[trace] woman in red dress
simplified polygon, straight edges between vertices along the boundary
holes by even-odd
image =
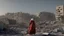
[[[34,22],[33,17],[30,21],[30,23],[28,29],[28,34],[35,34],[36,33],[35,24],[35,20]]]

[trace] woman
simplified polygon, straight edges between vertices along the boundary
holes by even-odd
[[[30,21],[28,29],[28,34],[35,34],[36,33],[35,24],[35,20],[34,22],[33,17]]]

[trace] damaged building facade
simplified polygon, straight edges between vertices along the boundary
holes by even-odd
[[[63,23],[64,21],[64,5],[57,5],[56,8],[56,21],[59,21]]]

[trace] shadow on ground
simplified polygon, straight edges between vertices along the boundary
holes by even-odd
[[[18,32],[12,29],[7,29],[1,30],[0,28],[0,35],[7,34],[11,35],[15,35],[20,34]]]

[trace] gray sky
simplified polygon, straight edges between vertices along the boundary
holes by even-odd
[[[55,11],[56,7],[56,5],[63,5],[64,4],[64,0],[0,0],[0,15],[2,15],[8,12],[21,12],[19,11],[24,12],[34,14],[38,14],[40,12],[45,11],[55,13],[56,9]]]

